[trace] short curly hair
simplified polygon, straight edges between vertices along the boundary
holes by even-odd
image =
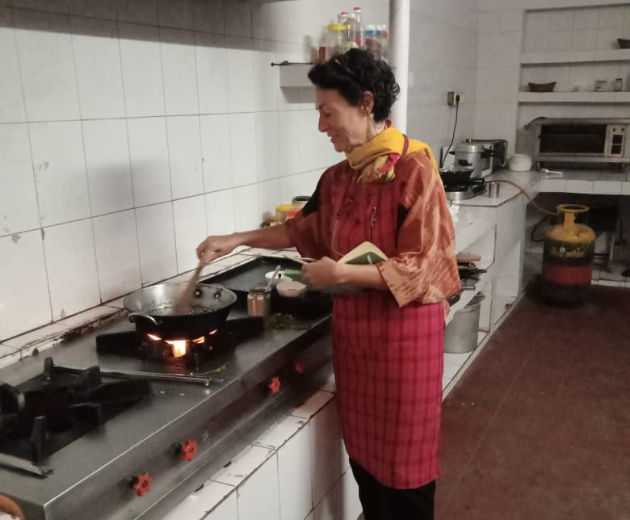
[[[394,74],[391,68],[384,60],[377,58],[371,53],[365,50],[352,49],[344,54],[335,55],[326,62],[313,66],[307,75],[314,85],[323,89],[334,89],[353,106],[361,106],[363,99],[363,94],[368,91],[372,93],[374,100],[373,114],[376,122],[386,121],[401,89],[396,82]]]

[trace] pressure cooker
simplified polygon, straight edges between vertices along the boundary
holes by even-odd
[[[454,151],[455,159],[454,164],[455,170],[468,169],[474,170],[470,178],[479,178],[484,177],[497,170],[502,169],[507,167],[507,141],[499,139],[489,140],[483,140],[467,139],[457,144]]]

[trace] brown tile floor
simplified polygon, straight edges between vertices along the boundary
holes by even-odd
[[[441,447],[442,473],[437,486],[436,520],[630,520],[630,290],[597,286],[592,288],[586,303],[580,309],[551,307],[539,302],[534,289],[527,295],[495,334],[444,402]]]

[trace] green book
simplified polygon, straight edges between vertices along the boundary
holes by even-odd
[[[357,265],[373,265],[385,261],[389,258],[376,246],[372,243],[367,241],[361,244],[352,250],[340,259],[339,262],[342,263]]]

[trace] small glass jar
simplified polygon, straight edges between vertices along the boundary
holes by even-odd
[[[326,50],[326,59],[328,60],[333,56],[337,54],[342,53],[347,46],[347,35],[346,26],[341,24],[331,24],[327,27]]]

